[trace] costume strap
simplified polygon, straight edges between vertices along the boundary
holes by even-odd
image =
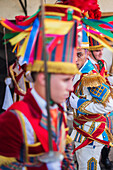
[[[77,123],[73,123],[74,128],[81,134],[88,139],[85,140],[85,141],[76,148],[73,151],[73,153],[79,149],[80,149],[85,146],[93,142],[94,141],[96,141],[105,145],[109,145],[110,142],[109,141],[105,141],[97,138],[98,136],[102,134],[105,128],[106,123],[106,119],[103,115],[97,114],[93,114],[95,115],[83,115],[78,117],[80,118],[75,118],[74,121],[77,122]],[[78,122],[80,124],[82,125],[86,123],[87,122],[89,121],[100,122],[100,124],[92,134],[90,134],[87,132],[79,128],[77,125]]]

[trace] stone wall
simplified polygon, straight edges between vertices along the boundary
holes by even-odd
[[[13,20],[15,16],[18,15],[24,15],[24,13],[22,8],[19,2],[19,0],[0,0],[0,17],[2,17],[7,18],[11,20],[12,18]],[[113,0],[98,0],[98,2],[102,12],[113,12]],[[28,15],[30,15],[34,14],[37,10],[39,6],[41,1],[39,0],[27,0],[27,7]],[[51,3],[51,4],[55,3],[56,0],[45,0],[46,3]],[[22,0],[23,2],[25,1],[23,0]]]
[[[13,20],[16,15],[24,15],[24,13],[22,8],[19,2],[19,0],[0,0],[0,17],[7,18],[11,20]],[[39,0],[27,0],[27,7],[28,15],[32,15],[33,14],[37,11],[41,1]],[[47,4],[48,3],[52,3],[51,4],[55,2],[55,0],[45,0]],[[23,1],[24,3],[24,0]]]

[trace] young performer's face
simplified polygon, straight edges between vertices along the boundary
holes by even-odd
[[[51,74],[51,81],[50,85],[51,91],[51,99],[56,103],[61,103],[65,101],[69,96],[69,92],[73,90],[73,86],[72,81],[73,75],[59,74]]]
[[[103,49],[102,47],[102,49],[93,51],[93,53],[97,61],[102,59]]]
[[[79,70],[82,66],[83,66],[86,61],[88,56],[87,55],[87,51],[84,50],[86,49],[77,49],[76,63],[76,64]]]
[[[72,81],[73,75],[63,74],[51,74],[50,79],[50,90],[51,90],[50,92],[51,98],[54,102],[59,104],[65,101],[69,96],[69,92],[72,91],[73,91],[73,86]],[[39,73],[35,75],[35,78],[34,87],[37,92],[42,98],[46,100],[45,89],[46,84],[45,81],[45,77],[44,73]]]

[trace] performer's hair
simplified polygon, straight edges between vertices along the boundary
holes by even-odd
[[[31,71],[31,76],[33,80],[33,82],[35,82],[37,74],[39,73],[35,71],[33,71],[32,73]]]

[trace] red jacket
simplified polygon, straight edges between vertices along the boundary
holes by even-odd
[[[36,158],[36,155],[44,152],[48,152],[49,151],[48,144],[48,131],[41,126],[40,125],[40,121],[42,117],[42,112],[38,105],[37,104],[34,98],[30,92],[28,92],[24,98],[24,99],[25,100],[14,103],[7,111],[0,115],[0,139],[0,155],[2,156],[9,157],[13,157],[17,159],[15,160],[21,161],[24,163],[28,163],[29,165],[29,160],[31,159],[29,155],[30,154],[34,155]],[[33,128],[35,132],[37,139],[36,143],[42,142],[41,143],[41,145],[26,147],[25,144],[25,140],[23,130],[24,128],[20,118],[17,113],[18,111],[25,115],[29,121]],[[37,168],[31,167],[33,168],[27,168],[33,170],[43,168],[43,170],[46,169],[46,165],[42,163],[41,167]],[[53,146],[53,150],[55,151],[59,150],[58,149],[57,145],[54,140],[52,140]],[[66,126],[64,115],[63,116],[62,123]]]

